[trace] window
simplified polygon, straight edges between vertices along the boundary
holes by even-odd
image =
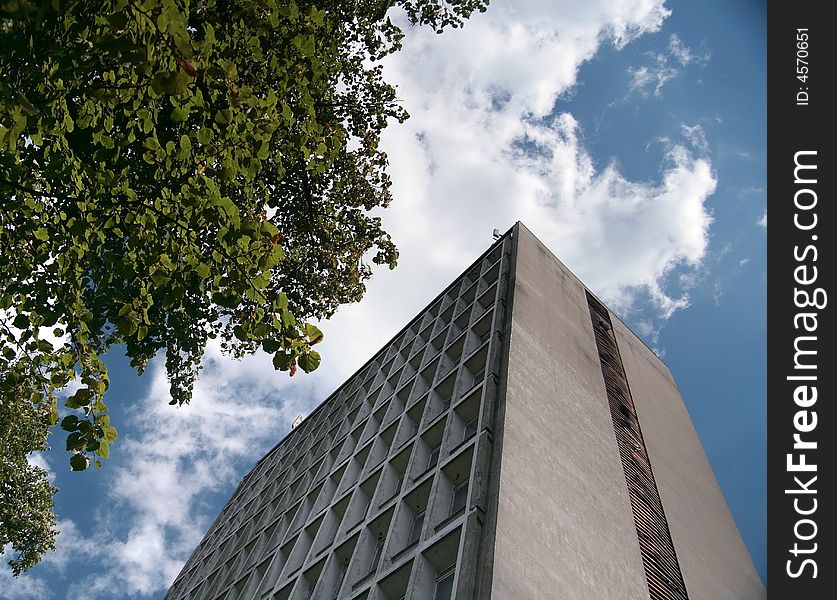
[[[453,595],[453,587],[455,571],[455,566],[452,566],[441,574],[436,581],[435,591],[433,599],[436,600],[450,600]]]
[[[436,445],[430,449],[430,454],[427,468],[429,469],[434,467],[437,465],[440,453],[440,445]]]
[[[451,514],[455,514],[465,508],[467,502],[468,488],[468,479],[458,483],[454,487],[451,509]]]
[[[370,573],[377,569],[380,561],[384,544],[384,536],[379,536],[376,543],[375,549],[373,553],[372,558],[369,569]]]
[[[398,480],[397,480],[393,494],[394,495],[398,494],[401,491],[405,477],[405,473],[399,473]]]
[[[466,440],[476,434],[478,427],[479,416],[478,414],[465,421],[464,425],[463,440]]]
[[[423,508],[415,512],[412,520],[410,536],[408,540],[408,545],[412,545],[420,540],[426,512],[427,509]]]

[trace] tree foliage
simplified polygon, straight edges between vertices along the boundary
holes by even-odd
[[[46,449],[45,441],[50,427],[49,416],[40,405],[33,404],[32,394],[19,389],[17,394],[3,396],[3,405],[0,411],[0,554],[7,545],[11,545],[15,555],[9,562],[14,574],[18,575],[36,563],[44,552],[55,547],[55,518],[51,511],[55,490],[48,481],[47,474],[42,468],[29,464],[27,458],[32,452]]]
[[[329,318],[340,304],[359,300],[371,271],[364,258],[394,267],[398,251],[371,210],[391,202],[386,155],[378,146],[386,124],[408,118],[377,61],[400,48],[403,32],[386,14],[397,5],[410,23],[442,30],[485,8],[486,0],[145,0],[65,1],[8,0],[0,4],[0,418],[4,426],[2,542],[15,539],[5,531],[15,526],[6,498],[32,504],[32,534],[18,546],[17,570],[28,567],[52,543],[51,490],[42,470],[25,465],[26,453],[44,447],[47,433],[59,421],[56,392],[76,380],[76,390],[64,401],[70,412],[61,421],[72,470],[84,470],[94,460],[99,467],[117,436],[104,400],[109,378],[102,357],[113,345],[121,345],[139,373],[158,352],[164,352],[173,405],[189,401],[207,341],[216,338],[235,357],[264,349],[280,371],[315,370],[321,361],[314,347],[324,335],[307,320]]]

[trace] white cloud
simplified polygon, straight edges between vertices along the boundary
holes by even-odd
[[[705,251],[710,217],[703,204],[716,185],[709,161],[669,142],[658,181],[630,181],[621,174],[615,161],[597,173],[583,142],[583,131],[571,114],[548,117],[556,100],[574,86],[578,68],[604,43],[621,44],[638,33],[657,30],[668,13],[661,3],[598,5],[586,2],[580,11],[560,5],[494,4],[486,14],[473,17],[464,29],[439,36],[420,30],[411,31],[401,52],[385,64],[389,79],[399,84],[399,95],[413,116],[405,125],[387,130],[383,143],[390,157],[396,202],[381,216],[402,250],[399,268],[394,272],[380,272],[361,305],[346,307],[327,327],[332,336],[356,340],[364,347],[375,348],[399,327],[489,243],[492,228],[504,229],[520,218],[541,237],[565,262],[610,301],[626,308],[641,293],[651,293],[662,317],[687,304],[683,294],[665,291],[663,281],[676,266],[697,266]],[[707,149],[696,125],[690,131],[701,155]],[[615,258],[622,268],[611,268]]]
[[[669,49],[672,55],[681,65],[686,66],[694,59],[694,56],[689,48],[685,46],[676,34],[671,34],[669,42]]]
[[[691,126],[685,124],[681,124],[681,132],[691,145],[694,148],[702,154],[706,154],[710,148],[703,128],[698,124]]]
[[[712,55],[708,52],[702,55],[698,55],[685,45],[676,34],[672,34],[669,39],[669,51],[671,55],[680,65],[684,67],[694,62],[699,63],[706,63]]]
[[[660,96],[663,88],[666,83],[681,73],[678,69],[670,65],[666,56],[659,53],[654,53],[650,55],[652,63],[638,67],[629,67],[628,72],[631,78],[629,85],[629,92],[639,93],[640,95],[647,96],[651,94],[655,96]]]
[[[720,282],[716,281],[713,287],[712,296],[714,302],[716,306],[720,304],[720,300],[724,293],[723,287]]]
[[[60,533],[56,540],[57,550],[44,556],[43,565],[49,565],[59,572],[64,572],[73,560],[89,559],[98,555],[102,549],[96,541],[83,535],[73,521],[69,519],[60,519],[56,525]]]
[[[45,580],[40,577],[28,575],[24,575],[18,578],[13,577],[10,570],[3,567],[0,571],[0,598],[7,600],[42,600],[50,597],[49,588]],[[8,553],[2,555],[4,558]]]
[[[412,199],[407,206],[395,206],[385,217],[400,243],[399,228],[410,229],[406,254],[423,258],[425,273],[433,266],[451,276],[466,265],[460,257],[456,268],[448,264],[459,257],[474,256],[487,242],[490,229],[521,219],[573,270],[610,302],[625,309],[631,305],[637,291],[649,292],[664,316],[686,305],[686,297],[666,294],[661,281],[678,265],[698,266],[706,251],[710,216],[703,203],[714,190],[716,179],[706,158],[697,158],[681,145],[669,145],[660,182],[636,182],[626,179],[613,162],[597,173],[580,139],[581,131],[573,116],[564,114],[545,125],[519,120],[518,127],[525,135],[502,138],[494,130],[472,131],[474,147],[481,148],[481,155],[463,160],[463,151],[440,143],[432,160],[442,166],[420,191],[405,188],[402,193]],[[405,269],[385,277],[397,286],[420,287],[398,280],[412,275]],[[433,214],[432,225],[411,227],[411,223],[419,222]],[[399,142],[407,144],[410,137],[404,132]],[[473,231],[484,232],[485,236],[474,239]],[[392,167],[400,168],[396,157]],[[367,307],[375,303],[367,298]],[[444,201],[454,196],[456,202]]]
[[[763,229],[766,230],[767,226],[767,215],[766,210],[761,217],[756,221],[756,224]]]
[[[655,334],[654,324],[646,320],[640,320],[634,324],[634,328],[637,334],[645,337],[654,336]]]
[[[636,93],[645,96],[653,95],[659,97],[665,84],[681,74],[683,69],[691,64],[703,64],[709,60],[711,54],[697,55],[681,41],[675,33],[669,37],[668,52],[650,52],[645,54],[649,60],[648,64],[637,67],[628,67],[628,73],[630,77],[629,94]]]

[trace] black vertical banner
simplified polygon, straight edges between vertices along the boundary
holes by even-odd
[[[837,123],[834,72],[837,61],[837,31],[827,15],[830,4],[817,2],[771,2],[768,13],[768,457],[768,589],[770,598],[810,600],[837,598],[837,564],[834,527],[837,439],[834,384],[837,372],[832,349],[837,333],[832,315],[837,298],[833,285],[834,258],[830,241],[837,232],[837,220],[832,209],[837,172],[830,133]]]

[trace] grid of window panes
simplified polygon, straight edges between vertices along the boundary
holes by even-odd
[[[507,233],[385,347],[271,451],[245,477],[166,595],[166,600],[263,599],[294,599],[443,600],[472,597],[487,501],[503,327],[506,314],[512,239]]]

